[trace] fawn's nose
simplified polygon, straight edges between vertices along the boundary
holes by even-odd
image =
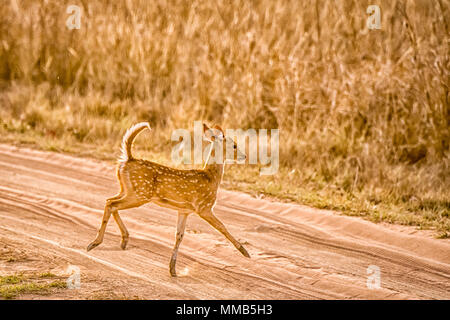
[[[246,155],[241,153],[239,154],[238,155],[238,159],[239,161],[246,160]]]

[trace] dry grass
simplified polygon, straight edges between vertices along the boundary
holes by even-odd
[[[193,120],[205,120],[233,128],[280,128],[280,169],[279,175],[260,179],[255,168],[233,168],[227,173],[226,180],[241,181],[236,187],[367,217],[375,221],[381,220],[437,228],[443,237],[450,234],[449,86],[450,78],[449,40],[450,8],[448,2],[440,0],[314,1],[255,1],[124,1],[14,1],[5,1],[0,10],[0,129],[3,139],[33,142],[49,149],[80,152],[111,158],[117,150],[124,130],[134,122],[148,120],[154,128],[150,142],[139,141],[140,149],[167,159],[171,131],[175,128],[192,127]],[[382,30],[370,31],[365,27],[368,4],[380,4],[382,16]],[[83,8],[81,30],[68,30],[65,26],[68,4],[77,4]]]

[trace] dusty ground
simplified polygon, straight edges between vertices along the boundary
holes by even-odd
[[[87,254],[86,247],[95,236],[101,220],[105,198],[115,195],[118,187],[113,166],[103,162],[0,144],[0,275],[22,272],[51,272],[64,276],[70,264],[81,268],[81,289],[59,289],[49,296],[27,295],[20,298],[84,298],[205,299],[394,299],[423,298],[450,299],[450,240],[432,238],[427,232],[407,227],[381,225],[323,210],[253,198],[244,194],[220,190],[220,198],[215,209],[218,216],[236,238],[242,241],[253,258],[247,260],[220,234],[197,216],[191,215],[188,220],[187,231],[178,256],[178,278],[170,278],[168,266],[176,228],[176,212],[150,205],[121,212],[121,216],[131,235],[128,250],[121,251],[119,231],[113,219],[109,223],[104,243]],[[372,264],[381,269],[381,289],[367,288],[367,269]]]

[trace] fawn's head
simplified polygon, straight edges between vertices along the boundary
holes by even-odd
[[[239,150],[237,145],[235,141],[231,138],[226,137],[223,130],[220,126],[216,125],[212,128],[208,127],[204,122],[203,124],[204,139],[212,143],[214,150],[220,150],[222,147],[222,153],[224,161],[225,162],[229,161],[232,162],[238,161],[242,161],[246,159],[246,155]],[[228,146],[228,152],[226,151]]]

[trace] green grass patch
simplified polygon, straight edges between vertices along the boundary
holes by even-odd
[[[61,289],[66,288],[66,282],[60,279],[53,280],[49,281],[49,279],[55,279],[57,276],[49,272],[33,275],[28,275],[18,274],[14,275],[0,276],[0,297],[7,299],[12,299],[25,294],[31,294],[46,295],[51,293],[56,289]]]

